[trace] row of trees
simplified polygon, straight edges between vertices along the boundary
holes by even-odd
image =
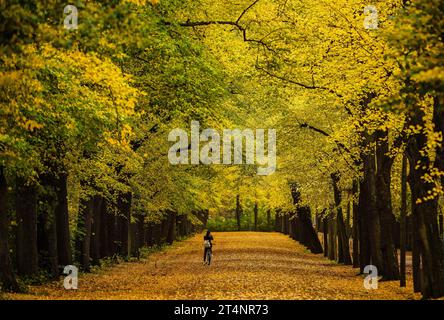
[[[331,239],[331,253],[344,263],[353,263],[348,248],[344,212],[349,205],[353,224],[355,266],[375,265],[386,281],[404,278],[405,255],[406,247],[406,217],[410,216],[415,291],[421,291],[424,297],[438,297],[444,295],[444,253],[438,225],[444,185],[443,148],[443,83],[442,4],[438,1],[380,1],[373,3],[378,12],[376,29],[364,26],[366,1],[354,0],[337,1],[333,4],[321,2],[315,3],[301,1],[246,1],[241,8],[204,1],[200,6],[208,9],[207,14],[177,12],[180,27],[199,31],[212,41],[222,36],[213,34],[214,30],[224,30],[224,38],[234,34],[255,48],[244,59],[252,62],[262,85],[275,89],[267,97],[263,111],[278,130],[278,183],[267,181],[276,189],[268,194],[252,194],[264,206],[287,212],[296,211],[293,230],[298,230],[305,211],[301,208],[308,204],[314,211],[326,213],[335,226],[330,223],[327,229],[336,228],[338,240]],[[288,185],[292,181],[298,181],[303,198],[295,207]],[[394,235],[396,218],[400,221],[401,259],[397,253]],[[252,182],[254,193],[261,187]],[[337,240],[337,248],[332,247]]]
[[[64,30],[63,3],[53,0],[40,5],[17,0],[1,4],[0,163],[1,173],[0,214],[0,257],[2,281],[7,288],[21,258],[11,260],[10,245],[14,243],[39,243],[54,258],[56,240],[64,250],[57,253],[59,260],[74,256],[86,266],[97,253],[95,241],[97,221],[107,221],[114,227],[100,227],[98,233],[111,239],[99,244],[104,248],[114,243],[122,254],[132,251],[138,223],[145,226],[170,220],[173,212],[199,225],[197,216],[221,215],[231,210],[237,195],[256,212],[292,213],[287,229],[315,252],[321,251],[310,221],[314,212],[332,221],[326,229],[336,229],[338,260],[350,264],[346,238],[348,225],[353,225],[353,262],[361,267],[373,263],[387,280],[400,278],[394,234],[396,217],[400,222],[401,266],[405,262],[406,217],[410,216],[415,290],[420,290],[426,298],[444,295],[444,251],[439,237],[438,216],[444,185],[442,42],[442,5],[439,0],[377,1],[378,17],[377,28],[366,29],[364,8],[368,3],[362,0],[338,0],[334,4],[301,0],[240,0],[235,4],[223,1],[154,1],[78,2],[79,26],[77,30]],[[174,128],[189,128],[191,120],[197,120],[206,128],[275,128],[277,132],[277,173],[267,177],[257,176],[255,166],[172,166],[167,162],[168,132]],[[330,231],[326,241],[333,255],[335,241]],[[12,257],[26,249],[13,245]],[[238,200],[236,215],[240,222],[241,212]],[[348,209],[351,223],[346,224]]]
[[[333,216],[337,237],[337,256],[339,262],[351,263],[344,223],[343,209],[352,198],[355,235],[354,251],[355,263],[363,271],[364,265],[375,264],[386,281],[399,279],[400,271],[394,236],[395,218],[393,201],[397,202],[396,206],[401,224],[401,257],[403,285],[404,281],[406,226],[406,215],[408,208],[411,213],[414,290],[421,291],[424,297],[438,297],[444,294],[443,248],[438,226],[439,198],[442,194],[442,157],[442,119],[442,82],[436,80],[441,71],[443,48],[439,36],[442,31],[442,24],[433,24],[442,13],[442,6],[435,1],[415,1],[411,3],[396,4],[378,3],[380,15],[379,29],[374,32],[356,29],[349,34],[343,34],[342,30],[351,24],[356,26],[347,10],[335,10],[346,17],[331,22],[334,26],[319,22],[320,29],[316,33],[316,39],[321,35],[322,45],[331,41],[326,51],[322,52],[324,59],[321,63],[317,54],[309,56],[318,59],[316,69],[320,68],[323,73],[312,73],[317,82],[311,82],[312,90],[328,92],[332,105],[337,101],[342,123],[326,131],[316,123],[307,120],[295,119],[301,129],[312,129],[314,134],[326,137],[331,142],[320,152],[317,166],[330,189],[331,200],[323,204],[318,201],[318,211],[328,209]],[[331,63],[341,70],[341,76],[325,76],[334,69]],[[329,247],[333,246],[336,240],[330,238]],[[288,69],[288,61],[282,67]],[[325,97],[316,97],[317,102]],[[317,12],[322,12],[322,8],[316,8]],[[293,81],[285,77],[282,81]],[[332,78],[337,81],[333,87]],[[343,192],[349,195],[343,199]]]
[[[190,118],[197,117],[203,124],[218,120],[227,109],[212,110],[211,106],[227,98],[227,86],[222,82],[223,71],[216,61],[207,56],[202,47],[191,38],[179,37],[160,22],[181,4],[171,2],[159,7],[155,3],[109,2],[77,2],[79,29],[64,29],[64,3],[60,1],[33,3],[26,1],[1,2],[0,79],[0,284],[2,290],[18,291],[22,289],[15,276],[32,281],[59,277],[65,265],[74,264],[89,272],[91,265],[99,265],[102,258],[120,256],[125,259],[138,256],[141,247],[170,243],[201,229],[206,223],[210,198],[204,202],[199,192],[209,186],[208,177],[215,173],[209,168],[172,168],[166,156],[169,146],[165,137],[171,128],[189,125]]]

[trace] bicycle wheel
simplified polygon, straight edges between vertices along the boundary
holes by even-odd
[[[209,251],[208,249],[207,256],[208,265],[210,265],[212,257],[212,253],[210,249]]]

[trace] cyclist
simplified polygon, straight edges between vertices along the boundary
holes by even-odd
[[[208,259],[208,262],[206,261],[207,253],[213,254],[212,253],[212,243],[213,237],[211,234],[210,230],[207,230],[206,234],[204,237],[204,256],[203,258],[205,263],[208,263],[208,265],[210,265],[211,259]]]

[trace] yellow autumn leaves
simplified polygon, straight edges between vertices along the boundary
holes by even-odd
[[[62,280],[42,286],[31,287],[29,294],[5,295],[10,299],[151,299],[157,300],[168,299],[322,299],[415,299],[420,298],[407,288],[399,288],[396,282],[380,282],[378,290],[366,290],[363,285],[363,277],[356,275],[356,271],[349,267],[329,262],[321,255],[314,255],[306,251],[304,247],[284,235],[276,233],[244,232],[215,232],[214,259],[211,266],[203,265],[202,235],[198,235],[181,243],[177,243],[161,252],[150,255],[147,259],[137,262],[125,263],[90,274],[81,276],[79,280],[79,289],[75,291],[68,291],[63,288]]]

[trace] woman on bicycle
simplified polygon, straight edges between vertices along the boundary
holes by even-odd
[[[211,234],[210,230],[207,230],[206,234],[204,237],[204,256],[203,258],[205,263],[207,263],[206,258],[208,253],[212,254],[212,243],[213,237]],[[208,264],[209,265],[211,261],[211,259],[209,259]]]

